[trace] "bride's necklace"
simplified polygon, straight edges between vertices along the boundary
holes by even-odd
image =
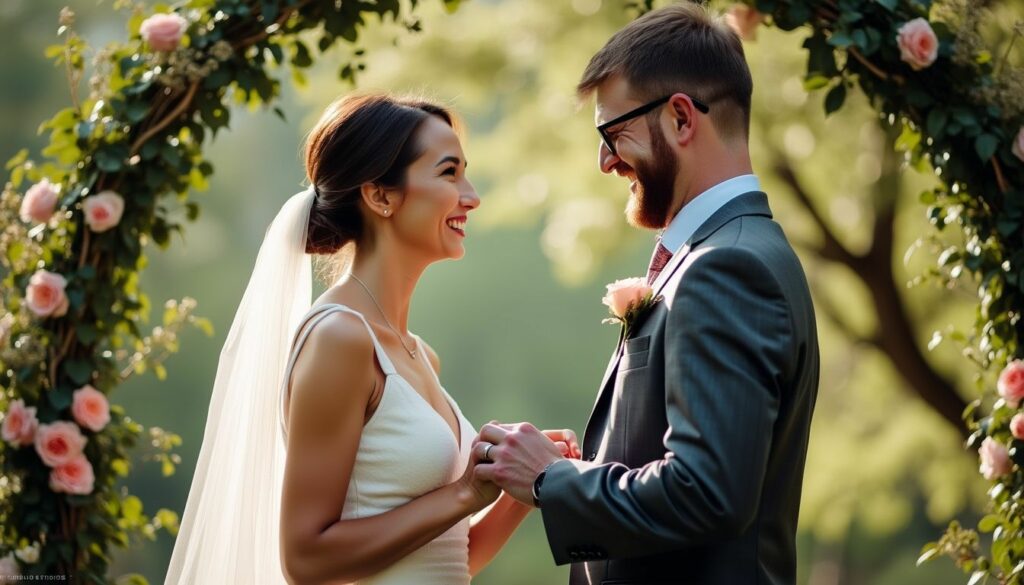
[[[406,344],[401,334],[391,324],[387,318],[382,308],[371,291],[368,288],[355,274],[349,274],[353,279],[362,286],[373,302],[378,309],[388,327],[396,334],[402,346],[414,361],[417,356],[416,349],[410,350]]]

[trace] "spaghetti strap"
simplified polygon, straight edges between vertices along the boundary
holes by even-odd
[[[299,329],[303,333],[293,346],[288,370],[290,370],[307,338],[317,324],[332,312],[339,311],[354,315],[360,319],[366,327],[374,346],[377,359],[385,375],[395,375],[397,371],[372,329],[368,322],[362,314],[344,305],[331,303],[315,307]],[[307,327],[303,328],[309,321],[314,321]]]
[[[365,325],[375,349],[375,356],[382,370],[386,377],[396,375],[397,371],[372,329],[368,322],[362,314],[344,305],[331,303],[314,307],[301,322],[296,335],[285,371],[285,375],[282,384],[280,407],[281,422],[280,426],[284,437],[287,438],[287,432],[285,427],[284,406],[289,394],[290,382],[293,368],[300,352],[313,329],[325,318],[333,312],[344,312],[357,316]]]

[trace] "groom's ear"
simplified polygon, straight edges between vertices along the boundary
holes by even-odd
[[[668,111],[671,123],[671,141],[681,146],[685,146],[693,140],[695,132],[695,117],[698,113],[692,103],[681,94],[677,94],[670,98]]]
[[[398,196],[396,192],[387,189],[378,183],[367,182],[362,184],[360,190],[363,201],[372,212],[378,215],[385,216],[393,212],[394,208],[398,201]]]

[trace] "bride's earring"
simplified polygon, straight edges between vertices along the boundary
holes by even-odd
[[[383,212],[384,215],[387,216],[390,214],[390,209],[384,209]]]

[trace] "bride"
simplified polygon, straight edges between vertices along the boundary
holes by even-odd
[[[270,226],[220,358],[202,447],[165,585],[353,583],[381,585],[467,584],[496,554],[531,509],[472,473],[490,450],[439,382],[440,360],[427,343],[407,330],[409,304],[418,279],[431,262],[462,257],[468,214],[481,203],[465,174],[466,162],[450,112],[429,102],[377,94],[343,98],[329,107],[308,137],[305,155],[310,188],[290,198]],[[350,264],[347,274],[312,304],[310,254],[332,255],[342,250]],[[572,431],[545,431],[565,456],[580,456]]]

